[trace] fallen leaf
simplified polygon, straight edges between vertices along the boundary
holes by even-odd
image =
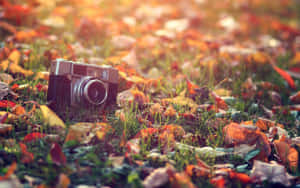
[[[43,138],[47,135],[46,134],[38,132],[33,132],[28,134],[24,137],[23,141],[26,142],[30,142],[35,141],[41,138]]]
[[[3,108],[12,108],[16,106],[17,105],[13,102],[6,100],[0,100],[0,107]]]
[[[32,153],[27,150],[27,146],[23,143],[20,142],[19,145],[22,153],[22,157],[21,159],[22,163],[30,163],[34,160],[34,156],[33,153]]]
[[[9,124],[0,123],[0,134],[5,134],[12,131],[13,129],[13,125]]]
[[[68,176],[62,173],[59,175],[59,180],[57,185],[55,186],[58,188],[68,188],[71,183],[71,182]]]
[[[13,114],[18,115],[22,115],[26,113],[26,112],[25,108],[20,105],[15,105],[17,106],[13,107],[12,112]]]
[[[267,180],[273,183],[280,183],[284,185],[289,186],[291,185],[291,177],[286,171],[285,167],[281,165],[274,161],[271,161],[271,163],[266,163],[261,161],[255,160],[251,172],[250,177],[256,182],[262,182],[266,180]]]
[[[205,168],[200,166],[194,165],[187,165],[186,169],[185,170],[186,174],[190,176],[191,177],[198,177],[196,178],[206,177],[206,178],[210,176],[211,172],[212,171],[208,168]]]
[[[162,187],[163,186],[169,181],[169,176],[167,172],[168,168],[164,167],[166,168],[158,168],[153,171],[149,176],[147,176],[143,182],[143,186],[146,188]]]
[[[9,94],[9,87],[7,83],[1,82],[0,83],[0,100],[1,100],[6,96]]]
[[[210,178],[210,183],[212,184],[217,188],[225,188],[226,186],[225,187],[226,182],[225,178],[222,176],[218,176],[216,177],[215,177],[211,179]]]
[[[242,126],[236,123],[230,123],[223,128],[223,132],[225,135],[225,144],[229,145],[234,144],[234,145],[247,144],[251,145],[256,144],[258,149],[260,149],[260,154],[264,161],[271,153],[271,148],[268,140],[265,134],[259,131],[255,126],[251,125],[246,125]]]
[[[292,89],[296,89],[296,86],[294,81],[290,75],[285,71],[282,69],[281,69],[275,65],[272,65],[273,69],[279,74],[280,74],[282,78],[286,80],[289,85]]]
[[[0,73],[0,81],[5,83],[8,84],[10,84],[13,80],[14,82],[14,78],[9,74],[5,73]]]
[[[179,96],[172,98],[166,98],[161,100],[163,101],[161,101],[163,105],[168,104],[174,104],[182,106],[188,106],[193,109],[193,108],[197,108],[198,105],[194,102],[195,101],[191,99],[180,95],[181,96]]]
[[[284,164],[289,165],[289,168],[293,171],[295,172],[296,171],[298,167],[298,163],[299,159],[298,152],[295,148],[291,147],[289,143],[287,143],[284,136],[279,140],[275,140],[274,143],[274,144],[276,151],[283,163]]]
[[[61,148],[59,144],[55,143],[53,143],[50,150],[50,155],[53,162],[57,165],[62,165],[66,164],[66,157],[64,153],[63,153]]]
[[[5,175],[4,176],[0,176],[0,181],[6,180],[10,178],[10,177],[14,172],[17,168],[17,163],[15,162],[13,162],[9,167]]]
[[[66,127],[63,121],[50,109],[45,105],[41,105],[40,107],[42,114],[44,118],[45,123],[49,124],[51,126],[59,126],[63,128],[67,128]]]
[[[100,140],[104,140],[105,136],[110,132],[113,132],[114,130],[109,124],[102,122],[92,123],[84,122],[80,122],[75,124],[74,124],[69,127],[69,130],[65,140],[65,142],[70,141],[72,140],[77,141],[80,143],[84,143],[89,144],[92,139],[97,137],[99,141]]]

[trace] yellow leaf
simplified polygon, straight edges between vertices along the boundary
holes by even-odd
[[[14,51],[9,55],[8,60],[13,63],[16,64],[18,64],[20,59],[20,52],[16,50]]]
[[[99,140],[103,140],[108,132],[113,131],[113,129],[109,124],[102,122],[95,123],[87,122],[81,122],[74,124],[69,127],[69,131],[66,137],[65,142],[67,142],[73,140],[77,141],[81,143],[89,143],[94,136],[96,136]]]
[[[96,134],[97,138],[100,140],[102,140],[104,137],[106,133],[101,131],[97,131]]]
[[[16,64],[10,64],[9,67],[9,72],[13,73],[14,74],[19,73],[25,76],[29,76],[33,75],[33,72],[30,70],[26,70],[24,69],[20,66]]]
[[[181,96],[178,96],[174,98],[167,98],[162,100],[162,103],[170,103],[182,106],[189,106],[191,108],[197,108],[198,105],[192,100],[192,99]]]
[[[294,56],[292,60],[292,64],[295,65],[298,63],[300,63],[300,51],[297,51]]]
[[[5,60],[1,62],[0,66],[1,70],[5,70],[3,71],[7,70],[8,67],[10,63],[14,64],[18,64],[18,63],[20,59],[20,52],[16,50],[14,51],[9,55],[8,59]]]
[[[231,96],[231,91],[223,88],[218,88],[220,89],[215,89],[214,91],[218,96],[222,97]]]
[[[37,72],[35,77],[34,80],[42,79],[43,80],[49,80],[49,72]]]
[[[43,118],[44,116],[45,123],[49,124],[51,126],[59,126],[64,128],[66,127],[63,121],[50,109],[45,105],[41,105],[40,108],[42,112]]]
[[[6,111],[0,111],[0,116],[2,116],[6,114],[7,112],[8,114],[7,120],[9,121],[9,122],[18,118],[17,117],[16,115]]]

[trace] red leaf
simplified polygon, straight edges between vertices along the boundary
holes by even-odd
[[[210,180],[211,185],[212,184],[217,188],[225,188],[225,181],[224,177],[220,176],[216,177]]]
[[[275,65],[272,65],[273,69],[279,74],[281,75],[281,77],[287,81],[289,85],[292,89],[296,89],[296,87],[294,81],[290,75],[285,71],[281,69]]]
[[[228,108],[228,106],[224,100],[214,92],[211,92],[211,93],[214,98],[216,103],[215,103],[218,109],[219,108],[225,110],[229,109]]]
[[[23,20],[28,17],[31,13],[31,8],[26,6],[15,4],[16,5],[11,4],[7,1],[4,1],[3,6],[4,11],[3,12],[2,17],[13,21],[18,25],[21,25]]]
[[[22,153],[22,157],[21,161],[24,163],[29,163],[33,161],[34,157],[33,153],[32,153],[27,150],[27,146],[24,144],[20,142],[19,145]]]
[[[3,108],[10,108],[15,106],[16,104],[13,102],[5,100],[1,100],[0,103],[0,107]]]
[[[297,73],[300,73],[300,67],[293,67],[289,69],[289,71]]]
[[[28,142],[35,141],[46,136],[44,133],[34,132],[27,134],[24,138],[24,142]]]
[[[51,147],[50,153],[52,161],[56,164],[59,165],[64,165],[66,162],[66,158],[59,144],[55,143],[53,143]]]

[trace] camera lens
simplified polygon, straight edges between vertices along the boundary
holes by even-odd
[[[107,85],[100,80],[96,78],[88,76],[86,76],[76,82],[74,86],[74,93],[75,99],[77,104],[83,104],[88,105],[86,104],[99,105],[103,103],[104,103],[107,98]]]
[[[107,96],[107,93],[106,88],[103,83],[102,81],[98,80],[90,80],[86,85],[84,89],[84,94],[87,100],[92,103],[95,104],[99,104],[103,103]]]

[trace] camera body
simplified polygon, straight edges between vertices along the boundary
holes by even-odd
[[[107,105],[116,103],[117,92],[118,88],[118,70],[109,66],[104,65],[102,66],[92,65],[69,61],[62,59],[57,59],[51,63],[50,74],[48,88],[47,100],[51,109],[60,112],[67,110],[67,108],[74,109],[79,108],[98,108]]]

